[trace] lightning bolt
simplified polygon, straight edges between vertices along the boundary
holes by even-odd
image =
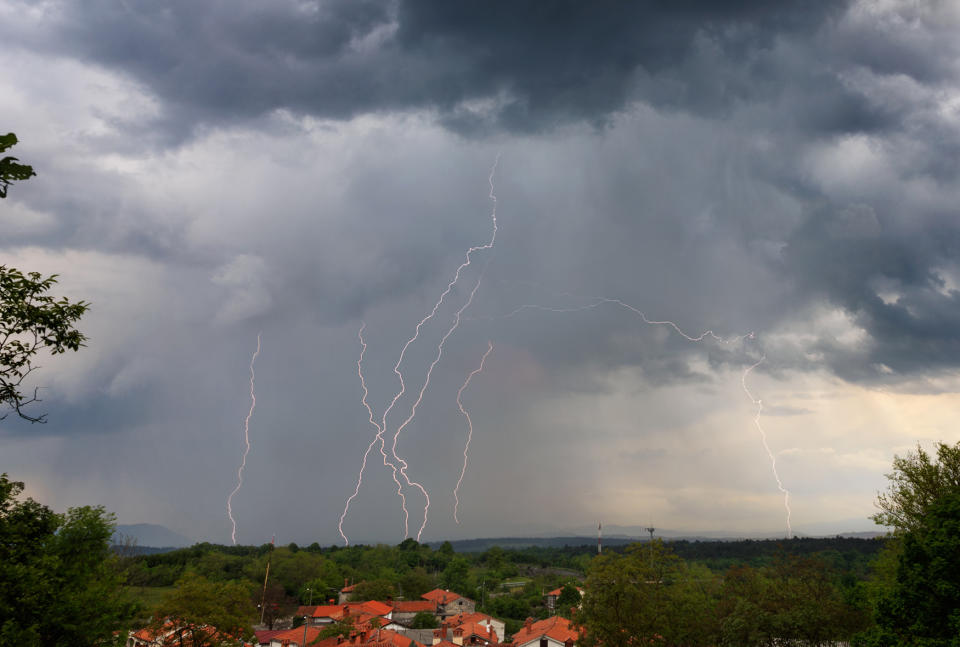
[[[460,279],[462,272],[471,265],[473,253],[489,250],[494,246],[498,229],[497,214],[497,200],[494,191],[494,177],[501,157],[498,152],[488,177],[489,197],[494,204],[491,212],[492,232],[490,240],[485,244],[470,247],[466,252],[465,259],[457,268],[452,279],[440,296],[429,313],[418,322],[412,335],[403,346],[393,370],[399,381],[400,387],[384,410],[380,424],[374,422],[372,410],[366,402],[367,391],[359,361],[358,368],[363,385],[364,395],[363,400],[377,433],[365,452],[354,493],[347,500],[339,525],[341,535],[348,544],[348,540],[342,529],[343,522],[349,510],[350,503],[358,493],[367,459],[372,448],[379,440],[385,466],[390,467],[401,501],[404,517],[404,538],[409,536],[409,513],[397,472],[402,476],[407,486],[417,488],[425,498],[424,519],[417,533],[418,542],[426,525],[430,503],[429,495],[423,485],[411,479],[407,473],[408,463],[397,454],[397,445],[400,433],[414,418],[418,407],[429,384],[433,369],[441,358],[444,344],[458,327],[463,313],[472,302],[482,280],[482,272],[467,301],[456,313],[454,322],[440,341],[436,358],[429,366],[423,385],[409,415],[393,434],[391,450],[392,461],[386,454],[385,437],[388,415],[406,392],[406,384],[403,373],[400,369],[409,347],[419,338],[422,327],[436,316],[437,312]],[[366,348],[361,339],[364,352]]]
[[[488,317],[492,318],[511,318],[526,310],[537,310],[555,313],[568,313],[584,311],[598,308],[606,304],[614,304],[623,308],[638,316],[643,322],[649,325],[657,325],[670,327],[683,338],[692,342],[701,342],[708,338],[724,345],[730,345],[746,339],[755,339],[754,332],[724,338],[717,335],[711,330],[707,330],[696,336],[691,335],[679,327],[675,322],[667,320],[651,320],[638,308],[617,298],[599,297],[593,297],[593,302],[584,305],[567,307],[554,307],[535,304],[524,304],[498,317]]]
[[[626,309],[639,316],[645,324],[668,326],[686,340],[699,343],[708,338],[725,345],[733,344],[746,339],[754,340],[755,332],[724,338],[717,335],[710,329],[696,336],[689,334],[680,328],[675,322],[667,320],[651,320],[639,309],[619,299],[602,297],[589,297],[594,300],[586,305],[566,307],[554,307],[535,304],[524,304],[501,316],[500,318],[512,317],[526,310],[537,310],[558,313],[576,312],[594,309],[606,304],[614,304]],[[789,500],[789,491],[784,487],[776,466],[776,459],[768,444],[766,434],[761,424],[762,404],[761,400],[754,398],[746,384],[747,376],[766,359],[764,355],[760,360],[747,368],[742,375],[741,381],[744,391],[757,408],[754,423],[760,434],[763,446],[770,459],[772,471],[779,491],[783,494],[788,538],[793,536],[791,522],[792,513]],[[563,293],[568,296],[575,296],[568,293]]]
[[[760,422],[760,420],[763,408],[761,400],[754,397],[748,388],[746,382],[748,375],[765,360],[765,356],[761,356],[760,360],[747,368],[742,375],[741,380],[744,392],[751,401],[757,408],[754,423],[760,435],[763,446],[771,462],[771,468],[779,490],[784,495],[784,505],[786,513],[787,538],[793,538],[791,523],[791,510],[789,502],[789,491],[785,489],[778,473],[776,465],[776,459],[768,444],[766,434]]]
[[[338,531],[348,546],[349,540],[343,530],[343,523],[349,511],[350,504],[358,496],[367,462],[368,456],[379,439],[381,446],[380,450],[384,460],[384,465],[388,466],[387,456],[384,450],[384,443],[383,438],[384,428],[375,421],[373,411],[367,400],[369,394],[362,368],[362,363],[367,347],[363,334],[365,327],[365,322],[361,322],[361,327],[358,332],[358,336],[361,346],[361,352],[357,364],[357,369],[363,393],[361,401],[368,412],[369,422],[378,430],[374,438],[369,444],[362,458],[362,462],[354,492],[348,498],[338,524]],[[405,500],[400,483],[396,476],[396,469],[394,468],[393,477],[398,489],[398,493],[401,498],[404,511],[406,511]]]
[[[494,348],[493,343],[488,340],[488,349],[482,356],[479,367],[472,371],[467,377],[464,383],[460,388],[457,394],[456,402],[460,411],[466,419],[468,426],[468,434],[463,455],[465,456],[461,473],[453,492],[455,500],[454,517],[457,524],[460,523],[458,516],[459,501],[458,492],[463,480],[467,466],[468,460],[468,455],[473,433],[472,421],[469,414],[464,407],[461,400],[463,392],[465,391],[474,376],[483,370],[485,361]]]
[[[261,350],[261,334],[258,332],[256,349],[252,356],[250,363],[250,390],[251,404],[247,415],[244,422],[244,434],[245,448],[242,456],[242,460],[237,472],[238,482],[236,486],[227,498],[227,508],[228,516],[232,524],[232,531],[231,535],[232,543],[236,546],[236,522],[232,513],[232,499],[242,486],[243,481],[242,479],[247,457],[251,448],[249,436],[249,424],[256,405],[255,389],[255,378],[254,367],[255,361]]]

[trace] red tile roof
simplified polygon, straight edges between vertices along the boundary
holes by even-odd
[[[394,611],[400,613],[416,613],[423,612],[434,613],[436,610],[436,603],[430,600],[411,600],[407,601],[390,601],[385,603],[391,605]]]
[[[472,623],[464,623],[454,628],[454,632],[462,632],[462,635],[468,638],[475,635],[485,641],[494,642],[498,641],[498,636],[491,626],[490,628],[479,624],[470,622]]]
[[[513,636],[513,645],[520,646],[545,636],[562,643],[571,640],[576,641],[579,637],[578,632],[572,628],[570,621],[560,616],[553,617],[533,623],[529,626],[525,626]]]
[[[377,601],[363,601],[365,602],[349,603],[350,608],[358,607],[364,611],[364,612],[378,616],[384,616],[391,613],[393,611],[393,607],[385,603]]]
[[[313,608],[313,611],[309,615],[314,618],[323,618],[328,617],[334,620],[340,620],[346,616],[347,614],[344,608],[349,605],[321,605]]]
[[[473,613],[461,613],[447,618],[446,622],[451,626],[457,626],[466,623],[475,623],[479,624],[482,622],[501,622],[490,616],[481,612],[475,612]]]
[[[420,596],[424,599],[433,601],[439,604],[446,604],[460,598],[469,599],[454,592],[446,591],[442,589],[436,589]]]
[[[303,647],[304,641],[304,627],[298,627],[277,632],[269,639],[281,642],[289,641]],[[317,639],[320,633],[325,628],[306,626],[306,644],[308,645]]]
[[[551,591],[546,594],[548,596],[552,596],[559,597],[564,587],[561,587],[552,591]],[[582,596],[584,591],[581,587],[576,587],[577,590]]]
[[[424,647],[423,645],[397,632],[384,629],[374,629],[355,633],[346,638],[334,637],[328,638],[313,644],[309,647]]]

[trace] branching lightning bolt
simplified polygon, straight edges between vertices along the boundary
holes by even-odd
[[[742,386],[747,396],[757,408],[754,423],[761,437],[763,446],[770,460],[773,474],[777,483],[778,488],[784,497],[784,506],[786,511],[787,538],[793,538],[791,523],[791,510],[789,502],[789,491],[785,489],[781,480],[776,465],[776,459],[768,444],[766,434],[760,422],[761,415],[763,409],[761,400],[754,397],[748,388],[746,382],[748,375],[765,360],[765,356],[761,356],[760,360],[747,368],[742,375]]]
[[[485,361],[494,348],[493,343],[488,340],[488,348],[482,357],[479,366],[468,375],[464,383],[460,388],[457,394],[456,402],[460,411],[466,419],[468,426],[468,434],[463,454],[464,460],[461,473],[453,492],[455,500],[454,515],[454,519],[458,525],[460,522],[458,516],[459,500],[458,493],[464,477],[468,461],[468,455],[473,433],[472,419],[462,403],[462,395],[470,383],[473,377],[483,370]]]
[[[258,332],[256,349],[252,356],[250,364],[250,390],[251,404],[247,415],[244,422],[244,434],[245,448],[242,456],[242,460],[237,473],[238,479],[238,483],[227,499],[227,508],[228,516],[232,524],[232,531],[231,535],[232,543],[236,546],[236,522],[232,513],[232,499],[242,486],[243,481],[242,479],[247,457],[251,448],[249,436],[249,424],[253,414],[256,404],[255,389],[254,391],[255,382],[254,363],[261,349],[261,336]]]
[[[727,338],[723,338],[708,330],[696,336],[687,333],[674,322],[667,320],[651,320],[639,309],[619,299],[602,297],[590,297],[592,302],[581,306],[561,307],[544,306],[537,304],[524,304],[505,314],[501,318],[512,317],[526,310],[538,310],[559,313],[568,313],[594,309],[605,304],[613,304],[621,306],[639,316],[644,323],[651,325],[664,325],[671,328],[682,337],[691,342],[701,342],[708,338],[725,345],[733,344],[746,339],[755,339],[754,332]],[[754,397],[747,387],[746,380],[751,371],[765,361],[765,356],[746,369],[742,375],[742,386],[747,395],[757,408],[754,423],[760,434],[763,446],[770,459],[772,471],[779,490],[784,496],[784,505],[786,512],[787,536],[792,537],[791,519],[792,515],[789,499],[789,491],[784,487],[776,466],[776,459],[768,444],[766,434],[761,424],[762,402]]]
[[[369,393],[362,370],[362,363],[367,347],[363,334],[365,327],[365,322],[361,322],[361,327],[358,332],[358,336],[361,346],[361,352],[357,364],[358,375],[360,380],[363,393],[361,402],[368,411],[369,421],[377,430],[377,434],[369,444],[363,456],[356,486],[354,491],[347,499],[344,510],[339,519],[338,529],[346,544],[349,545],[349,541],[343,530],[343,524],[351,503],[358,496],[367,462],[368,456],[379,439],[381,446],[380,450],[384,460],[384,466],[388,465],[384,445],[383,434],[384,428],[374,420],[374,414],[367,400]],[[396,476],[396,469],[394,468],[393,477],[404,505],[404,511],[406,509],[400,483]]]
[[[458,327],[463,313],[472,302],[482,280],[482,272],[467,301],[457,312],[453,323],[439,343],[437,356],[429,367],[422,387],[409,415],[397,429],[393,436],[391,450],[392,460],[386,455],[384,434],[387,428],[387,417],[401,397],[406,393],[406,385],[403,374],[400,369],[408,349],[419,337],[422,327],[435,316],[447,297],[458,282],[463,271],[472,264],[472,257],[475,252],[493,249],[498,229],[496,199],[493,180],[500,158],[499,152],[488,176],[489,198],[494,202],[491,214],[492,232],[489,242],[469,248],[463,261],[429,313],[416,326],[413,334],[404,344],[393,370],[400,383],[400,387],[384,411],[379,424],[374,421],[372,410],[366,402],[367,390],[363,379],[361,363],[366,346],[362,339],[363,326],[361,329],[361,341],[363,348],[358,368],[364,392],[363,403],[368,410],[371,422],[377,430],[377,434],[365,452],[354,493],[347,500],[339,525],[341,536],[348,542],[342,528],[351,501],[357,496],[368,456],[374,445],[379,441],[385,465],[391,468],[404,514],[404,536],[409,537],[409,514],[401,484],[397,476],[398,470],[407,486],[417,488],[425,498],[424,519],[417,534],[418,541],[426,525],[430,499],[426,489],[418,482],[411,480],[407,474],[408,464],[396,451],[398,439],[401,432],[414,418],[418,407],[429,384],[432,372],[442,355],[443,345]]]

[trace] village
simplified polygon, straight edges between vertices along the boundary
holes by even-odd
[[[255,628],[253,642],[238,640],[236,644],[248,647],[466,647],[575,647],[579,633],[568,619],[558,614],[542,620],[527,619],[520,630],[508,637],[505,622],[476,610],[476,602],[453,591],[436,589],[423,594],[419,600],[352,600],[354,585],[345,584],[340,591],[337,604],[299,606],[294,615],[277,623],[295,625],[288,628],[269,629]],[[130,632],[124,647],[161,647],[185,645],[186,626],[166,618],[159,627],[146,627]],[[189,627],[191,636],[198,630],[213,642],[231,644],[230,637],[219,634],[216,626]],[[546,593],[544,602],[549,609],[556,611],[563,587]],[[583,596],[580,587],[567,587]],[[425,623],[436,628],[421,628]]]

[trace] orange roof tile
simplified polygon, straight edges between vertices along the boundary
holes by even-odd
[[[392,606],[394,611],[400,613],[414,613],[425,612],[432,613],[436,611],[436,603],[430,600],[411,600],[407,601],[392,601],[385,603]]]
[[[447,619],[447,623],[451,626],[458,626],[458,625],[470,622],[478,624],[482,622],[499,622],[498,620],[488,615],[481,612],[474,612],[472,613],[462,613],[452,616]]]
[[[378,616],[384,616],[391,613],[393,611],[393,607],[385,603],[377,601],[363,601],[365,602],[354,603],[350,603],[350,607],[357,606],[365,612]]]
[[[286,640],[302,646],[304,639],[304,627],[298,627],[278,632],[269,638],[272,640],[276,640],[282,643]],[[306,626],[306,644],[308,645],[317,639],[324,627],[318,627]]]
[[[579,637],[579,633],[573,629],[569,620],[560,616],[553,617],[533,623],[530,627],[525,626],[513,636],[513,644],[519,646],[534,640],[539,640],[541,636],[546,636],[560,642],[571,640],[576,641]]]
[[[436,589],[420,596],[424,599],[434,601],[439,604],[445,604],[460,598],[469,599],[457,593],[440,589]]]
[[[337,620],[343,619],[347,615],[346,608],[349,605],[321,605],[315,607],[310,615],[315,618],[321,618],[328,617]]]

